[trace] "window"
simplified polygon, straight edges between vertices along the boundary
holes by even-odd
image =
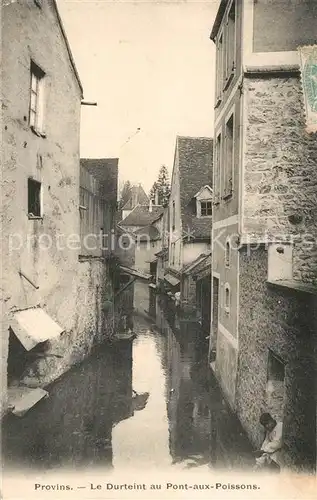
[[[29,217],[41,217],[41,183],[30,178],[28,180],[28,213]]]
[[[202,217],[207,216],[211,216],[212,214],[212,201],[202,201],[200,202],[201,208],[201,215]]]
[[[223,90],[223,63],[224,53],[223,34],[221,34],[218,39],[218,41],[216,51],[217,55],[216,56],[216,106],[220,104],[222,96]]]
[[[225,313],[229,315],[230,311],[230,302],[231,298],[230,287],[227,283],[225,286],[225,303],[224,305]]]
[[[175,265],[175,243],[172,243],[171,246],[171,259],[172,265]]]
[[[216,45],[217,61],[216,66],[216,108],[221,103],[223,91],[228,87],[234,75],[236,64],[236,14],[235,1],[233,0],[225,21],[223,30],[219,33]]]
[[[231,251],[230,245],[230,241],[228,241],[226,242],[225,253],[225,265],[228,269],[230,266],[230,249]]]
[[[234,156],[234,118],[233,113],[226,123],[225,144],[225,149],[224,168],[223,173],[224,177],[223,181],[223,198],[227,198],[232,195],[233,183],[233,178]]]
[[[213,181],[214,191],[214,204],[218,204],[220,200],[220,192],[221,188],[220,184],[221,178],[220,174],[221,170],[221,151],[222,141],[221,134],[218,134],[216,141],[215,152],[215,158],[214,177]]]
[[[33,62],[31,62],[31,79],[30,100],[29,119],[29,123],[32,129],[36,132],[40,134],[44,134],[44,81],[45,73]]]
[[[235,17],[236,13],[235,8],[235,2],[233,1],[230,9],[228,15],[226,27],[226,66],[225,71],[226,87],[230,82],[234,73],[235,67],[235,25],[236,27]]]
[[[176,218],[175,205],[175,201],[173,201],[172,204],[172,228],[173,232],[175,230],[176,222]]]

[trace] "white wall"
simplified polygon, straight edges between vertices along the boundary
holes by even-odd
[[[185,265],[195,260],[201,254],[209,250],[210,250],[210,246],[211,245],[206,242],[197,242],[193,243],[193,242],[189,243],[183,242],[183,264]]]

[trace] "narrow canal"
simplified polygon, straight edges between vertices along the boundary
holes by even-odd
[[[134,318],[134,327],[137,337],[133,342],[125,342],[103,347],[80,365],[75,367],[48,388],[49,398],[42,401],[22,418],[11,415],[4,420],[2,435],[3,462],[5,469],[30,468],[34,470],[64,468],[77,469],[98,466],[113,468],[180,467],[244,468],[252,465],[250,446],[236,420],[231,414],[213,376],[207,368],[207,349],[206,340],[195,323],[183,323],[173,330],[163,314],[159,313],[156,325],[139,316]]]

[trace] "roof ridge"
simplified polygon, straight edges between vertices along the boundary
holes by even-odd
[[[190,139],[205,139],[213,141],[214,138],[209,136],[192,136],[180,135],[175,136],[179,139],[179,138]]]
[[[59,25],[62,33],[68,54],[70,62],[74,72],[75,77],[78,83],[81,93],[81,98],[83,98],[83,87],[81,81],[75,62],[70,45],[62,19],[59,10],[56,0],[53,0],[53,6],[54,6],[58,22]]]
[[[93,157],[80,157],[80,161],[87,161],[91,160],[96,161],[113,160],[117,160],[120,158],[116,157],[97,157],[99,158]]]

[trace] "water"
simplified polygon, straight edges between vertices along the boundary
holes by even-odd
[[[4,468],[30,468],[38,470],[64,468],[77,470],[89,466],[102,466],[116,469],[134,467],[180,467],[245,468],[252,464],[250,446],[237,421],[231,414],[215,380],[207,366],[207,342],[199,327],[193,323],[177,324],[178,328],[172,328],[162,312],[158,311],[157,326],[141,317],[135,317],[134,326],[138,337],[133,341],[99,348],[97,352],[79,366],[75,367],[48,388],[49,398],[42,401],[22,418],[11,415],[4,420],[2,440]]]

